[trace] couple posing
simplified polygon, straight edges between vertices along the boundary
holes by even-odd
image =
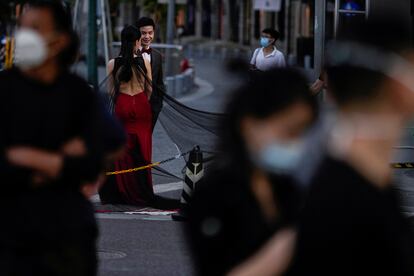
[[[152,159],[152,133],[162,106],[164,89],[161,53],[151,48],[151,44],[154,38],[155,24],[151,18],[143,17],[138,20],[135,25],[126,26],[121,33],[121,51],[117,58],[110,60],[108,67],[111,83],[110,93],[114,101],[114,114],[119,120],[123,126],[127,136],[127,141],[124,153],[116,160],[114,169],[118,171],[150,164]],[[151,205],[154,200],[151,171],[149,169],[141,171],[112,176],[100,191],[102,203],[117,203],[144,206]]]

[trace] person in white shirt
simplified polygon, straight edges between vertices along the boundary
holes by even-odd
[[[285,58],[282,52],[277,49],[275,45],[276,41],[280,38],[280,34],[276,29],[267,28],[262,31],[260,42],[261,48],[257,48],[254,52],[252,58],[250,62],[251,68],[255,70],[266,71],[272,68],[279,67],[285,67],[286,65]]]

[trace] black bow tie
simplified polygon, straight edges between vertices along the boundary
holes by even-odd
[[[152,49],[151,48],[145,49],[143,48],[141,51],[142,54],[146,53],[150,55],[152,51]]]

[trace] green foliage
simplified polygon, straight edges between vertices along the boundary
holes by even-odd
[[[150,13],[155,13],[157,11],[158,1],[156,0],[145,0],[144,3],[144,7],[145,11],[149,12]]]
[[[157,24],[160,28],[158,33],[157,36],[164,40],[165,38],[164,36],[166,28],[166,21],[168,10],[168,5],[162,4],[158,4],[158,0],[144,0],[144,10],[152,15]]]

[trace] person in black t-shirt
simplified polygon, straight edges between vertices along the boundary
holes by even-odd
[[[352,29],[352,33],[340,35],[340,39],[328,50],[327,71],[329,80],[328,88],[338,106],[338,119],[330,135],[327,155],[315,174],[299,226],[296,254],[289,275],[348,275],[414,275],[414,236],[399,207],[399,202],[392,183],[392,170],[389,164],[393,153],[392,147],[397,143],[402,133],[404,124],[412,117],[414,109],[414,88],[409,81],[414,73],[414,62],[410,58],[411,44],[409,32],[405,29],[405,25],[393,19],[384,18],[380,21],[370,20]]]
[[[105,145],[109,140],[105,127],[112,127],[104,121],[103,107],[99,104],[97,96],[85,81],[69,72],[69,65],[72,63],[77,50],[76,37],[72,30],[70,16],[58,1],[32,1],[21,16],[19,29],[17,30],[15,55],[17,67],[0,73],[1,100],[0,105],[0,176],[2,184],[0,199],[0,205],[4,214],[2,226],[0,230],[0,275],[96,275],[96,248],[97,228],[92,205],[80,192],[82,185],[95,181],[103,168],[105,151],[117,149],[120,145]],[[122,140],[115,138],[116,144]]]

